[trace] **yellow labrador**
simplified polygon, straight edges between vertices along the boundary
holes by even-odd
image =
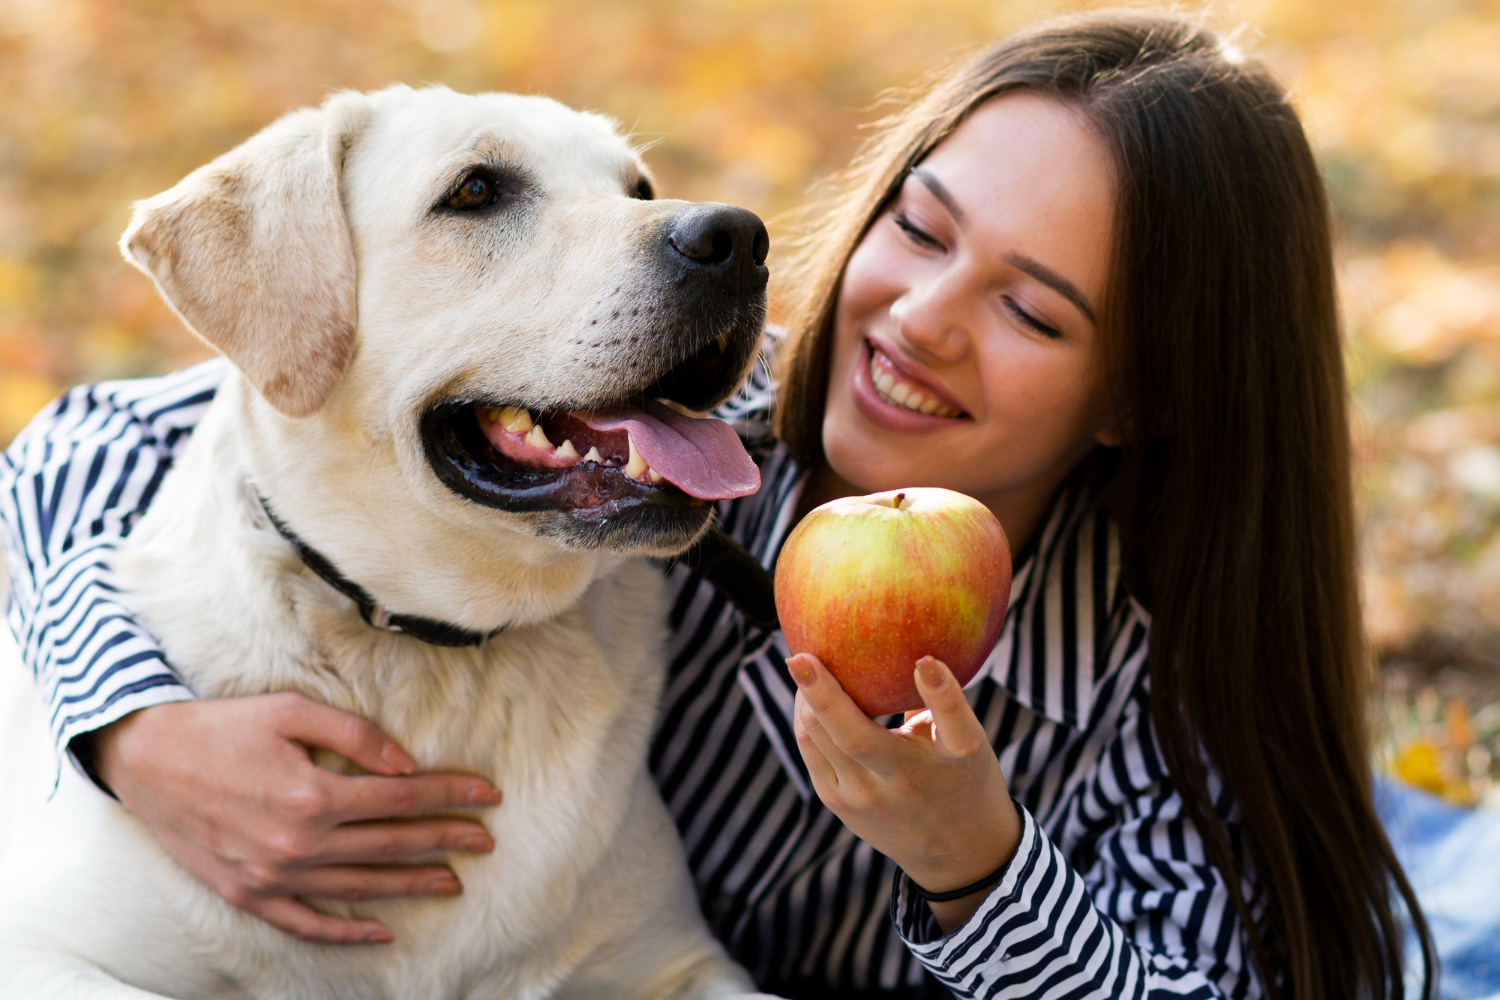
[[[758,474],[727,424],[693,417],[728,397],[754,359],[765,314],[766,230],[752,214],[726,206],[652,200],[640,159],[607,120],[541,98],[397,87],[292,113],[138,208],[121,246],[189,325],[228,357],[235,368],[119,559],[133,604],[192,687],[205,697],[294,690],[373,719],[430,767],[481,773],[506,792],[490,818],[494,855],[450,859],[467,889],[460,898],[318,905],[384,920],[397,935],[392,947],[351,949],[298,942],[229,906],[177,868],[142,823],[67,770],[57,791],[39,700],[17,664],[4,664],[0,718],[0,996],[38,998],[698,998],[745,996],[754,986],[705,930],[671,821],[644,766],[662,675],[664,581],[639,555],[678,553],[707,528],[714,500],[754,491]]]

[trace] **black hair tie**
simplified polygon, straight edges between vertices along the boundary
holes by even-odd
[[[906,879],[913,892],[927,902],[948,902],[960,899],[997,884],[1003,877],[1012,859],[1008,859],[993,872],[977,881],[961,888],[945,892],[937,893],[926,890],[907,874]]]

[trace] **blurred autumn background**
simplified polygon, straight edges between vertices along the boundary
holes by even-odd
[[[813,181],[846,162],[886,90],[907,85],[937,61],[1050,13],[1092,4],[1002,0],[650,0],[634,3],[581,0],[0,0],[0,446],[61,390],[80,381],[158,373],[208,356],[114,249],[133,200],[157,192],[286,111],[342,88],[373,89],[394,81],[542,93],[614,116],[644,144],[666,194],[744,204],[772,221],[773,242]],[[1272,64],[1294,95],[1322,159],[1341,227],[1341,274],[1358,429],[1367,623],[1384,671],[1381,765],[1458,803],[1496,799],[1493,757],[1500,731],[1500,0],[1240,0],[1211,7],[1207,19]]]

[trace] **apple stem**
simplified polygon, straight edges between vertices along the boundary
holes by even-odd
[[[900,509],[901,504],[905,497],[905,492],[897,493],[893,502],[893,507],[899,509]]]

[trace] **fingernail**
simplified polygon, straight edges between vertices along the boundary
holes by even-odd
[[[429,894],[438,895],[455,894],[460,891],[460,885],[458,881],[451,877],[440,877],[428,885]]]
[[[399,773],[404,774],[412,774],[416,769],[417,765],[415,760],[408,754],[394,743],[387,741],[382,749],[381,756],[382,760]]]
[[[799,688],[810,688],[816,681],[816,677],[810,665],[807,661],[795,657],[787,664],[791,674]]]
[[[480,786],[471,790],[468,796],[469,804],[475,806],[494,806],[500,804],[502,795],[498,789]]]
[[[918,673],[924,686],[933,691],[941,689],[946,681],[944,674],[938,668],[937,662],[929,658],[925,658],[917,664]]]
[[[382,929],[368,932],[362,940],[366,943],[389,943],[393,940],[393,936],[389,930]]]
[[[490,837],[480,834],[470,834],[464,836],[459,843],[459,850],[471,852],[487,852],[494,849],[494,842]]]

